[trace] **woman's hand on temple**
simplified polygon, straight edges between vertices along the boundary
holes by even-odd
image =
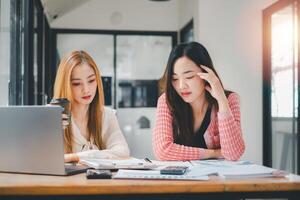
[[[205,86],[205,89],[217,100],[218,100],[222,99],[225,95],[224,90],[221,83],[219,79],[213,71],[209,68],[205,66],[201,65],[201,67],[205,72],[201,72],[197,73],[198,76],[202,79],[203,79],[209,83],[209,85]]]
[[[219,112],[227,112],[230,110],[227,98],[225,94],[224,89],[219,79],[213,71],[209,68],[205,66],[201,65],[201,67],[203,70],[207,72],[201,72],[197,73],[198,76],[202,79],[203,79],[209,83],[209,85],[205,86],[205,89],[217,100],[219,107]]]

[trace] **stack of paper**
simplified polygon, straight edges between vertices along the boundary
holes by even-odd
[[[205,169],[210,169],[213,171],[217,172],[217,174],[228,179],[236,179],[249,178],[270,177],[282,177],[286,175],[287,174],[283,171],[259,165],[253,164],[247,161],[238,161],[232,162],[234,161],[216,160],[200,160],[198,161],[194,161],[190,162],[192,163],[194,167],[198,168],[198,170]]]
[[[184,175],[162,175],[159,170],[150,170],[146,171],[136,170],[119,170],[115,176],[112,178],[117,179],[161,179],[180,180],[209,180],[209,178],[206,171],[198,174],[190,174],[188,173]]]
[[[163,167],[168,166],[188,166],[188,167],[192,166],[191,162],[189,161],[162,161],[152,160],[152,163],[156,164],[158,166],[165,166]]]
[[[251,162],[247,161],[239,160],[241,161],[230,161],[222,159],[209,159],[205,160],[194,160],[189,162],[193,165],[205,165],[216,166],[225,167],[239,165],[244,165],[251,164]]]
[[[154,164],[140,159],[133,158],[129,158],[129,159],[118,160],[106,159],[84,159],[80,160],[80,163],[96,169],[152,169],[158,167]]]
[[[236,167],[231,168],[233,169],[228,168],[224,168],[218,171],[219,175],[223,176],[228,179],[239,178],[251,178],[270,177],[283,177],[287,174],[285,172],[271,168],[270,168],[263,166],[253,164],[249,165],[244,165]]]

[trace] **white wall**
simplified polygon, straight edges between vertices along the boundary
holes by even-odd
[[[199,0],[199,41],[206,46],[214,62],[214,64],[226,88],[230,89],[238,93],[241,98],[241,110],[243,134],[246,142],[246,151],[243,158],[262,165],[262,72],[262,10],[276,1],[274,0]]]
[[[154,2],[147,0],[90,0],[83,4],[68,12],[51,22],[50,26],[53,28],[99,29],[118,30],[142,30],[165,31],[172,31],[177,30],[178,24],[178,13],[177,0],[174,0],[166,2]]]
[[[193,19],[194,31],[194,37],[196,41],[199,39],[199,32],[198,34],[199,28],[199,0],[179,0],[178,3],[178,10],[179,8],[178,15],[178,30],[179,30],[185,26],[191,19]]]
[[[146,157],[150,159],[156,159],[152,150],[152,131],[154,127],[155,122],[156,110],[155,108],[122,108],[117,110],[117,115],[119,122],[120,127],[125,137],[127,142],[130,149],[130,155],[134,157],[142,159]],[[149,121],[150,128],[140,128],[137,122],[142,116],[146,117]]]

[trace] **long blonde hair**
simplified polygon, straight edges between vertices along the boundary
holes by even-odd
[[[55,81],[54,88],[54,94],[53,98],[67,98],[70,102],[70,111],[72,111],[72,102],[74,102],[73,96],[71,88],[71,74],[73,69],[77,66],[84,64],[86,64],[93,68],[96,77],[97,87],[96,95],[89,106],[88,113],[88,140],[92,139],[95,144],[100,150],[105,148],[101,137],[102,131],[102,124],[104,101],[103,87],[101,79],[101,75],[98,69],[96,64],[92,58],[87,52],[83,51],[73,51],[66,55],[61,61],[58,68]],[[64,131],[64,145],[65,153],[73,153],[72,145],[73,137],[71,124]]]

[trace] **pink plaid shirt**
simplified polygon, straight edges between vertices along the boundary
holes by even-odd
[[[208,149],[221,149],[221,152],[224,158],[228,160],[238,160],[244,152],[245,148],[244,140],[243,140],[240,122],[240,111],[239,98],[236,93],[232,93],[228,96],[228,100],[231,112],[222,113],[218,112],[213,106],[211,113],[211,121],[204,135],[204,138]],[[153,145],[154,152],[158,160],[196,160],[204,158],[207,151],[206,149],[181,145],[174,143],[172,121],[172,115],[167,105],[165,93],[158,98],[156,123],[154,128]]]

